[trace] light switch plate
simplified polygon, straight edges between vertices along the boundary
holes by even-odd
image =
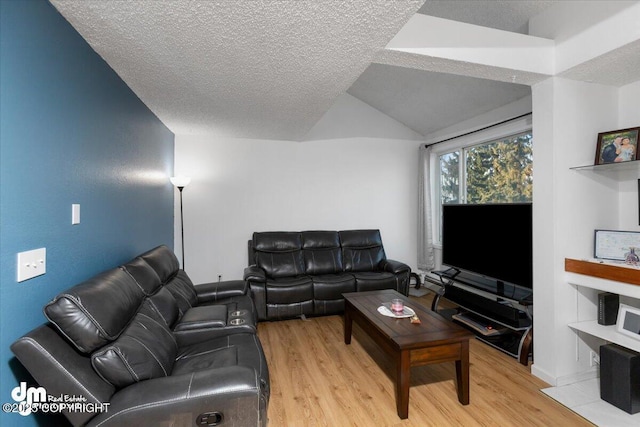
[[[46,247],[18,253],[17,260],[17,281],[21,282],[46,273]]]
[[[72,204],[72,225],[80,224],[80,204]]]

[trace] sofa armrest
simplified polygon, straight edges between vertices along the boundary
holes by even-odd
[[[244,280],[247,282],[251,282],[266,283],[266,274],[264,270],[256,265],[252,265],[245,268],[244,271]]]
[[[238,296],[246,294],[248,288],[246,282],[243,280],[234,280],[230,281],[226,281],[207,283],[195,285],[195,288],[199,304],[219,301],[220,300],[226,298]]]
[[[242,332],[256,334],[255,322],[251,313],[239,314],[232,319],[240,320],[242,323],[236,325],[232,324],[226,305],[221,305],[209,305],[193,307],[186,312],[178,322],[174,325],[173,330],[174,335],[179,347],[182,347],[210,340],[233,333],[237,333]]]
[[[241,366],[208,369],[187,374],[157,378],[136,383],[119,391],[112,398],[108,410],[91,419],[87,426],[160,425],[207,425],[203,422],[203,417],[216,417],[215,413],[221,414],[226,425],[245,425],[266,426],[266,413],[268,401],[268,395],[261,385],[259,378],[254,369]]]
[[[55,396],[67,395],[80,396],[86,399],[84,403],[98,405],[109,401],[115,390],[113,386],[102,379],[92,367],[89,355],[79,353],[72,345],[57,332],[51,324],[45,324],[40,326],[14,342],[11,346],[11,350],[40,386],[46,389],[47,394]],[[83,425],[95,414],[89,412],[65,409],[61,411],[74,426]],[[20,380],[28,381],[21,376]]]
[[[267,320],[266,305],[266,274],[263,269],[255,265],[252,265],[244,269],[244,280],[248,283],[251,297],[253,300],[256,310],[258,322],[259,321]]]
[[[404,273],[412,271],[408,265],[401,262],[389,259],[386,259],[380,262],[380,268],[384,271],[390,272],[396,274]]]

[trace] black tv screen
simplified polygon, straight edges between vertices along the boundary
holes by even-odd
[[[533,289],[532,250],[532,203],[518,204],[443,204],[442,244],[443,248],[443,263],[451,267],[522,287]]]

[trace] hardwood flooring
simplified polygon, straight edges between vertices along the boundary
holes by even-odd
[[[393,379],[396,371],[391,360],[355,323],[351,345],[344,345],[342,316],[327,316],[318,318],[259,323],[258,334],[263,345],[271,374],[271,396],[268,413],[269,427],[292,426],[401,426],[405,427],[444,426],[592,426],[590,423],[539,391],[549,385],[530,374],[530,368],[519,364],[516,360],[474,339],[470,343],[470,405],[464,406],[458,402],[455,386],[455,363],[424,366],[412,369],[408,420],[401,420],[397,417]],[[431,295],[420,298],[411,297],[426,307],[430,307]]]

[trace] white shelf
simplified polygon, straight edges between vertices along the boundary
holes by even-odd
[[[626,336],[617,332],[616,325],[607,326],[598,324],[594,319],[590,321],[585,321],[570,323],[568,326],[573,329],[588,334],[633,350],[639,352],[640,352],[640,341]]]
[[[598,165],[588,165],[569,168],[572,170],[582,172],[594,173],[616,179],[621,181],[624,180],[628,180],[640,178],[640,161],[636,160],[632,161],[617,163],[610,163]]]
[[[640,286],[628,284],[581,274],[566,272],[565,277],[566,282],[572,285],[577,286],[585,287],[602,291],[609,292],[634,298],[640,299]]]

